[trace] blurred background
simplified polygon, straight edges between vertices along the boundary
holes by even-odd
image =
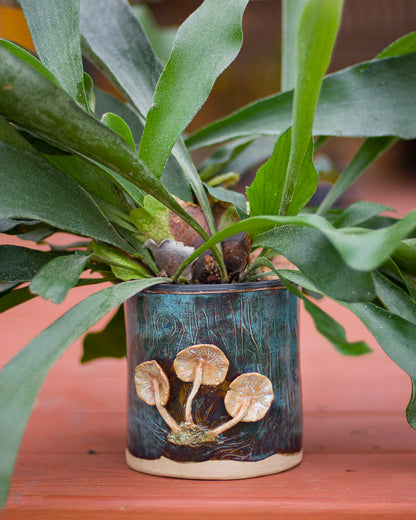
[[[209,122],[219,118],[256,99],[275,93],[280,90],[281,0],[253,0],[248,5],[244,19],[244,43],[238,59],[219,77],[210,98],[187,130],[191,133]],[[416,0],[345,0],[342,24],[329,70],[331,72],[375,57],[382,49],[401,36],[416,29]],[[148,25],[156,24],[163,27],[165,39],[162,52],[166,53],[176,26],[201,4],[201,0],[148,0],[144,2],[133,1],[134,7],[140,7]],[[416,162],[416,141],[400,141],[373,166],[369,173],[376,167],[378,179],[393,176],[395,181],[410,182],[415,196]],[[21,11],[14,0],[0,0],[0,36],[14,41],[29,49],[33,49],[29,33]],[[337,139],[328,140],[322,151],[330,156],[338,170],[342,170],[359,146],[360,139]],[[114,92],[108,82],[86,64],[89,71],[93,73],[96,84],[105,89]]]

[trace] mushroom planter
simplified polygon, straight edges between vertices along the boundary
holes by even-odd
[[[302,423],[298,360],[297,325],[297,298],[278,281],[239,284],[195,285],[187,286],[160,284],[146,290],[126,302],[127,347],[129,387],[127,464],[135,470],[158,475],[203,479],[228,479],[245,478],[279,472],[295,466],[301,460]]]

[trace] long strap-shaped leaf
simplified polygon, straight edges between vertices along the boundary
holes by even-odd
[[[81,0],[81,27],[83,52],[90,60],[98,66],[122,93],[128,97],[144,119],[151,104],[155,86],[163,68],[152,48],[141,24],[126,0],[99,0]]]
[[[299,25],[299,21],[304,7],[307,0],[282,0],[282,52],[281,75],[281,91],[287,91],[293,89],[295,85],[295,59],[297,32]]]
[[[292,200],[301,167],[311,140],[313,122],[323,77],[329,64],[336,36],[340,25],[343,0],[310,0],[304,7],[299,24],[297,36],[295,67],[295,86],[293,102],[292,135],[290,151],[279,214],[283,215],[287,213]]]
[[[0,506],[4,506],[6,502],[10,479],[22,436],[36,398],[46,376],[53,365],[66,349],[79,337],[89,330],[91,326],[113,309],[138,292],[152,285],[166,281],[166,279],[155,278],[150,280],[143,280],[127,282],[107,288],[90,296],[74,307],[60,318],[28,344],[2,371],[0,375],[0,415],[1,419],[0,438]]]
[[[325,218],[314,215],[284,216],[263,216],[251,217],[230,226],[220,231],[188,257],[181,267],[182,270],[207,249],[229,237],[242,231],[259,235],[253,240],[253,247],[265,247],[278,250],[279,246],[278,240],[274,235],[274,229],[259,236],[261,231],[276,225],[293,225],[310,227],[323,233],[339,252],[345,263],[353,269],[361,271],[369,271],[377,267],[385,261],[399,245],[401,241],[416,227],[416,210],[413,210],[393,225],[375,230],[356,229],[352,228],[335,229]],[[303,243],[299,243],[300,252]]]
[[[54,167],[41,157],[12,147],[0,141],[0,183],[2,187],[0,191],[0,218],[19,218],[39,220],[61,230],[84,236],[95,238],[114,245],[130,252],[134,252],[115,230],[91,197],[70,178]]]
[[[53,73],[73,99],[84,106],[86,100],[83,82],[83,71],[81,49],[80,24],[80,5],[79,0],[25,0],[19,0],[31,33],[32,39],[39,57],[43,64]]]
[[[416,138],[416,97],[414,85],[416,84],[416,53],[367,62],[330,75],[324,78],[313,127],[313,135],[342,136],[352,137],[393,136],[409,139]],[[290,91],[263,99],[254,103],[229,116],[206,127],[186,140],[187,146],[192,149],[219,143],[249,135],[279,135],[291,125],[292,95]]]
[[[97,2],[93,0],[81,0],[81,25],[83,50],[86,55],[114,84],[138,112],[144,121],[152,101],[155,88],[163,67],[152,48],[145,32],[139,20],[126,0],[115,1],[111,0],[102,0],[99,7],[99,17],[97,13]],[[210,230],[215,232],[215,225],[208,200],[198,173],[192,163],[180,138],[177,146],[173,149],[173,154],[184,172],[184,177],[178,181],[184,184],[189,183],[206,216]]]
[[[81,22],[84,52],[90,60],[94,62],[119,89],[126,98],[137,110],[144,120],[152,101],[153,95],[162,67],[159,60],[151,47],[147,37],[139,20],[125,0],[117,2],[110,0],[104,0],[100,5],[100,13],[97,17],[97,3],[93,0],[81,0]],[[172,152],[183,171],[183,178],[179,181],[189,185],[193,191],[206,217],[211,234],[215,232],[216,228],[209,201],[198,173],[191,160],[181,137]],[[223,273],[225,269],[221,255],[214,251]],[[192,55],[193,50],[191,44],[186,52]],[[158,149],[156,140],[152,145],[153,149]],[[159,174],[161,176],[167,157]],[[124,36],[120,38],[120,31]],[[118,42],[114,46],[113,41]]]
[[[343,327],[322,309],[316,305],[297,288],[298,285],[305,285],[308,289],[317,291],[316,287],[309,283],[308,279],[298,271],[287,270],[283,269],[275,269],[271,262],[263,258],[264,265],[279,276],[287,288],[300,299],[303,300],[304,306],[306,310],[311,316],[318,331],[331,342],[335,349],[344,355],[356,356],[366,354],[372,351],[364,341],[350,342],[347,340],[345,331]]]
[[[364,170],[392,145],[397,141],[393,136],[382,136],[380,137],[370,137],[365,140],[352,160],[337,181],[332,187],[325,197],[317,210],[317,214],[324,214],[340,196],[358,177]],[[378,59],[391,57],[409,54],[416,51],[416,32],[407,35],[394,42],[375,58]]]
[[[291,128],[278,138],[271,157],[266,163],[261,166],[257,172],[254,180],[251,185],[247,190],[247,195],[249,200],[250,212],[250,216],[261,215],[278,215],[283,199],[283,188],[287,173],[288,162],[291,145]],[[292,195],[290,203],[287,208],[287,214],[292,215],[297,214],[308,202],[315,192],[318,182],[318,175],[314,167],[312,154],[313,152],[313,143],[311,137],[309,148],[303,159],[302,163],[298,165],[297,179],[298,181]]]
[[[238,53],[242,43],[241,21],[248,0],[234,0],[228,3],[221,0],[205,0],[203,4],[186,20],[178,30],[170,57],[156,87],[152,106],[148,113],[139,151],[139,155],[155,175],[160,177],[173,146],[207,98],[216,79],[234,59]]]
[[[414,339],[416,336],[416,325],[415,320],[408,320],[397,314],[377,306],[372,303],[352,303],[337,301],[342,305],[355,314],[372,334],[375,338],[381,347],[392,360],[410,376],[412,385],[412,391],[410,399],[406,412],[406,416],[409,424],[412,428],[416,429],[416,352],[414,346]],[[311,284],[309,279],[300,273],[289,271],[288,274],[291,281],[311,290],[316,290],[313,284]]]
[[[29,281],[38,273],[41,268],[52,260],[57,257],[56,253],[40,251],[20,246],[8,245],[0,245],[0,283],[15,282],[24,282]]]
[[[143,190],[156,198],[181,217],[206,239],[207,234],[203,229],[180,205],[169,193],[160,181],[151,174],[149,170],[122,138],[82,110],[65,92],[51,83],[37,71],[4,48],[0,47],[0,113],[10,120],[42,136],[75,153],[80,154],[114,170]]]
[[[338,302],[342,305],[357,315],[366,327],[373,335],[381,347],[392,360],[410,376],[413,386],[416,379],[416,354],[415,349],[416,323],[408,320],[398,315],[381,308],[371,303],[354,303]],[[415,396],[413,391],[407,410],[407,419],[410,425],[414,428],[416,427],[416,417]]]
[[[14,126],[8,123],[4,118],[0,116],[0,182],[3,188],[0,192],[0,218],[26,218],[39,220],[59,229],[73,233],[91,237],[110,243],[127,251],[134,252],[115,230],[111,224],[89,194],[84,191],[78,184],[48,163],[41,154],[36,152],[32,146],[18,133]]]

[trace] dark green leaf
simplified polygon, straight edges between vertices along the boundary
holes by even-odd
[[[364,341],[350,342],[346,339],[345,329],[330,316],[306,297],[296,286],[302,286],[304,290],[313,293],[317,296],[321,296],[317,288],[305,275],[298,271],[286,269],[276,269],[271,261],[263,257],[258,257],[252,267],[257,264],[256,270],[260,266],[266,267],[277,275],[291,292],[299,298],[303,300],[305,308],[312,318],[317,329],[326,339],[332,343],[336,350],[345,355],[363,355],[372,351]]]
[[[365,341],[349,342],[346,337],[345,329],[329,315],[302,294],[297,288],[282,277],[282,280],[289,289],[300,298],[302,299],[306,310],[311,316],[314,322],[316,329],[329,341],[330,341],[337,351],[344,355],[357,356],[371,352],[371,350]]]
[[[16,148],[33,153],[36,152],[31,145],[27,141],[16,129],[13,125],[8,122],[3,116],[0,116],[0,141],[4,142]]]
[[[29,27],[34,45],[42,63],[52,72],[72,98],[84,105],[86,101],[83,83],[83,71],[81,51],[80,22],[80,13],[79,0],[45,0],[33,2],[32,0],[19,0]]]
[[[0,245],[0,282],[22,282],[29,281],[38,273],[41,268],[56,257],[56,253],[45,252],[14,245]]]
[[[384,215],[378,215],[362,222],[360,226],[367,229],[371,229],[375,230],[384,228],[393,225],[397,223],[399,219],[392,217]],[[393,208],[392,211],[396,211]],[[410,235],[411,237],[412,233],[411,231]]]
[[[100,0],[99,4],[94,0],[81,0],[81,25],[83,53],[99,67],[127,99],[131,99],[133,104],[144,119],[152,102],[154,89],[162,70],[162,66],[152,49],[143,27],[126,0],[120,0],[116,2],[112,0]]]
[[[139,156],[156,176],[160,178],[173,146],[206,100],[216,79],[234,59],[238,53],[242,43],[241,21],[248,0],[235,0],[231,3],[220,0],[205,0],[203,4],[180,26],[168,61],[157,84],[152,104],[147,116],[139,151]]]
[[[209,201],[203,184],[199,176],[199,174],[182,139],[179,139],[174,146],[172,154],[178,162],[181,167],[188,184],[192,189],[201,208],[205,216],[211,234],[216,233],[216,226]],[[219,265],[222,279],[226,280],[228,276],[221,250],[216,245],[212,250],[212,251]],[[203,238],[207,239],[208,235]]]
[[[416,336],[416,323],[408,321],[402,317],[381,308],[371,303],[362,304],[358,303],[351,303],[339,302],[344,306],[350,310],[359,317],[366,327],[373,335],[381,347],[392,360],[410,376],[413,383],[416,379],[416,357],[414,339]],[[406,413],[408,422],[412,427],[416,427],[416,413],[414,387],[412,394]]]
[[[416,137],[416,107],[414,86],[416,82],[416,53],[407,55],[366,62],[330,75],[324,78],[313,127],[313,135],[358,136],[362,137],[393,136],[411,139]],[[292,92],[285,92],[254,103],[231,115],[208,126],[187,139],[187,145],[193,149],[251,135],[281,135],[291,124],[292,102]]]
[[[377,295],[381,302],[385,305],[387,309],[395,314],[400,316],[407,320],[416,324],[416,302],[409,294],[398,286],[388,278],[379,272],[374,272],[372,275]]]
[[[85,337],[83,343],[83,354],[81,359],[81,363],[85,363],[97,359],[105,357],[121,358],[126,355],[126,336],[124,318],[124,311],[123,306],[120,306],[114,315],[109,321],[102,331],[89,333]]]
[[[121,211],[126,210],[112,180],[115,180],[109,175],[108,171],[89,161],[85,160],[81,157],[72,154],[65,156],[46,156],[46,159],[54,166],[70,177],[81,187],[91,195],[116,207]],[[136,201],[136,196],[132,199]],[[129,190],[125,190],[130,194]]]
[[[392,208],[388,206],[376,203],[365,201],[357,201],[349,206],[348,208],[340,213],[335,220],[332,221],[332,225],[339,228],[356,226],[365,222],[383,212],[392,210]]]
[[[0,297],[2,297],[6,294],[7,294],[20,285],[20,282],[1,282],[0,280]]]
[[[397,263],[400,268],[405,271],[414,276],[416,276],[416,239],[410,239],[406,240],[403,240],[399,245],[394,251],[392,256],[393,260]]]
[[[4,47],[14,54],[20,59],[26,62],[30,65],[37,70],[49,80],[57,86],[62,88],[62,86],[52,72],[47,68],[36,58],[32,54],[21,47],[11,42],[6,40],[0,39],[0,45]]]
[[[208,240],[190,256],[180,268],[183,269],[202,253],[214,245],[228,237],[243,231],[250,233],[256,236],[252,243],[253,247],[266,247],[277,250],[280,246],[277,237],[277,233],[284,233],[277,228],[259,236],[259,234],[274,225],[282,226],[287,225],[303,226],[319,231],[321,235],[327,238],[337,250],[346,264],[353,270],[362,271],[370,271],[385,262],[393,251],[397,248],[401,241],[410,231],[416,227],[416,210],[411,212],[395,224],[391,226],[373,231],[359,228],[344,228],[339,230],[330,225],[324,218],[314,215],[284,216],[265,216],[251,217],[232,225],[225,229],[220,231]],[[292,238],[293,246],[302,249],[302,242],[297,243]],[[308,229],[306,233],[313,234]]]
[[[53,228],[48,226],[37,220],[30,220],[0,219],[0,232],[2,232],[11,235],[15,235],[24,240],[29,240],[37,242],[41,242],[46,238],[52,235],[56,230]]]
[[[135,143],[139,143],[143,130],[143,126],[135,112],[126,104],[114,97],[104,92],[96,89],[96,110],[97,116],[101,117],[105,112],[114,112],[125,120],[132,132]],[[182,170],[175,158],[171,156],[168,161],[161,179],[163,184],[171,194],[179,198],[184,201],[193,201],[193,195],[186,180],[184,179]],[[136,194],[133,198],[131,188],[127,191],[133,199],[139,202]],[[142,202],[140,200],[139,206]]]
[[[411,322],[396,314],[394,314],[371,303],[351,303],[337,301],[342,305],[354,313],[363,323],[372,334],[389,357],[411,376],[413,387],[413,392],[406,413],[407,419],[410,425],[416,429],[416,422],[415,391],[414,382],[416,379],[416,357],[414,347],[414,339],[416,332],[416,322]],[[283,270],[282,273],[290,279],[292,283],[300,284],[312,290],[316,290],[313,284],[310,284],[309,279],[294,271]]]
[[[289,210],[294,196],[297,184],[302,183],[299,177],[311,139],[315,111],[321,87],[322,79],[328,67],[340,23],[343,4],[342,0],[309,0],[305,5],[300,18],[296,44],[295,69],[295,88],[293,98],[293,107],[292,130],[290,152],[284,182],[279,213],[281,215],[289,214]]]
[[[115,266],[132,271],[135,275],[135,278],[146,278],[150,277],[150,273],[146,267],[139,261],[130,257],[129,255],[110,246],[95,241],[91,241],[87,249],[94,255],[94,260],[108,264],[111,266]]]
[[[239,214],[240,218],[247,218],[247,203],[246,199],[243,194],[236,192],[232,190],[228,190],[220,187],[212,187],[206,184],[206,188],[209,194],[215,199],[232,204],[234,205],[237,210]]]
[[[39,138],[24,130],[20,130],[19,133],[33,148],[33,149],[42,154],[54,155],[63,156],[69,156],[72,155],[68,152],[51,144],[51,143]]]
[[[0,47],[0,112],[12,121],[55,142],[61,146],[100,163],[155,197],[176,213],[201,234],[206,237],[206,233],[169,193],[163,185],[154,177],[122,138],[89,115],[72,101],[66,93],[52,84],[34,69],[18,59],[4,48]]]
[[[143,198],[145,194],[136,184],[140,184],[135,180],[134,182],[126,178],[128,176],[117,173],[114,169],[108,167],[101,164],[97,161],[91,161],[92,165],[97,168],[98,168],[97,173],[98,175],[103,174],[107,177],[109,181],[119,188],[121,192],[126,194],[130,197],[134,204],[139,205],[143,204]],[[123,194],[119,200],[124,200]],[[124,209],[126,209],[126,205],[124,205]],[[129,206],[127,203],[127,209]]]
[[[159,283],[166,282],[166,279],[154,278],[153,279],[127,282],[110,287],[91,295],[71,309],[34,339],[11,360],[3,369],[0,374],[0,415],[2,419],[2,427],[0,431],[0,506],[5,506],[11,476],[22,436],[38,393],[49,370],[66,349],[78,338],[91,328],[96,322],[133,295],[150,286]]]
[[[336,298],[348,301],[367,301],[372,299],[374,295],[373,283],[369,274],[354,270],[345,265],[337,251],[325,236],[317,230],[299,226],[281,226],[267,233],[258,236],[253,242],[253,246],[260,246],[272,249],[280,253],[296,265],[305,276],[315,284],[316,289],[331,298]]]
[[[91,255],[77,250],[74,254],[56,258],[41,268],[39,272],[35,275],[30,284],[30,290],[35,294],[39,295],[46,300],[51,299],[52,302],[58,304],[63,302],[71,288],[75,287],[80,277],[84,270],[86,264]]]
[[[375,230],[366,231],[354,233],[352,228],[344,228],[346,233],[339,233],[334,229],[325,231],[326,235],[335,246],[342,256],[344,260],[353,268],[360,270],[370,270],[375,268],[382,264],[396,249],[404,238],[416,227],[416,210],[414,210],[393,225]]]
[[[0,218],[25,218],[39,220],[57,228],[80,235],[93,237],[123,248],[127,245],[116,232],[89,196],[74,181],[39,157],[13,148],[0,142],[0,183],[2,187],[0,194]]]
[[[235,172],[241,175],[245,173],[254,167],[256,167],[268,159],[272,154],[276,141],[275,137],[269,136],[256,139],[249,144],[247,148],[243,151],[227,165],[227,171]]]
[[[0,313],[4,312],[12,308],[20,305],[36,297],[36,296],[31,293],[28,287],[21,287],[23,288],[18,288],[9,292],[5,294],[0,297]]]
[[[22,288],[17,288],[7,293],[0,297],[0,313],[4,312],[12,308],[20,305],[38,296],[33,294],[28,287],[20,287]],[[78,287],[82,287],[88,285],[93,285],[111,281],[114,282],[114,279],[102,278],[81,278],[76,285]]]
[[[207,182],[220,173],[229,172],[233,170],[226,167],[245,150],[253,141],[251,138],[247,139],[245,138],[230,143],[215,151],[211,156],[207,158],[199,168],[201,180]]]
[[[396,139],[390,136],[385,137],[367,138],[361,146],[359,150],[346,169],[328,193],[322,202],[318,210],[317,214],[324,214],[336,201],[341,195],[356,179],[362,172],[366,168],[391,146],[395,143]],[[377,59],[391,57],[412,53],[416,51],[416,31],[407,35],[393,43],[375,58]]]
[[[151,46],[141,24],[126,1],[113,2],[112,0],[103,0],[100,4],[100,16],[97,17],[96,0],[82,0],[81,7],[81,19],[83,39],[83,48],[88,58],[100,68],[144,119],[151,104],[155,87],[162,70],[162,66]],[[182,169],[195,178],[197,173],[191,171],[184,155],[178,147],[176,160],[172,158],[165,169],[163,184],[168,187],[169,191],[183,200],[193,200],[188,182],[175,163],[177,161]],[[136,142],[138,142],[132,123],[125,112],[121,113],[119,109],[110,107],[103,110],[98,102],[97,111],[111,111],[123,117],[132,130]],[[209,219],[209,211],[203,199],[198,198],[204,193],[200,185],[196,195]],[[137,134],[142,135],[142,127]],[[109,103],[107,98],[105,106]]]
[[[163,184],[171,194],[177,197],[183,201],[193,202],[194,200],[193,193],[189,184],[185,177],[184,172],[177,158],[171,155],[168,160],[161,178]]]
[[[392,258],[390,258],[380,267],[379,271],[400,286],[404,288],[411,297],[416,301],[416,281],[412,282],[408,275],[400,269],[398,265],[394,262]]]

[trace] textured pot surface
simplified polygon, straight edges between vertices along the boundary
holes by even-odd
[[[127,463],[134,469],[149,473],[187,478],[216,479],[243,478],[283,471],[299,463],[301,458],[302,426],[297,337],[297,302],[295,297],[278,282],[258,282],[243,284],[176,286],[165,284],[154,286],[126,302],[128,377],[128,436]],[[201,349],[189,347],[203,344],[205,351],[215,346],[207,355],[211,359],[220,356],[224,361],[220,362],[218,380],[203,380],[192,399],[190,424],[185,422],[185,408],[194,383],[185,380],[178,367],[182,359]],[[138,396],[137,384],[141,381],[143,371],[135,372],[138,364],[145,368],[158,365],[163,375],[163,388],[165,399],[162,409]],[[240,420],[236,417],[230,427],[224,425],[238,413],[243,416],[242,405],[233,403],[234,395],[240,379],[251,393],[249,398],[243,396],[244,406],[260,407],[259,416],[249,412]],[[162,416],[167,413],[180,430],[175,433]],[[152,371],[149,389],[153,388],[155,377]]]

